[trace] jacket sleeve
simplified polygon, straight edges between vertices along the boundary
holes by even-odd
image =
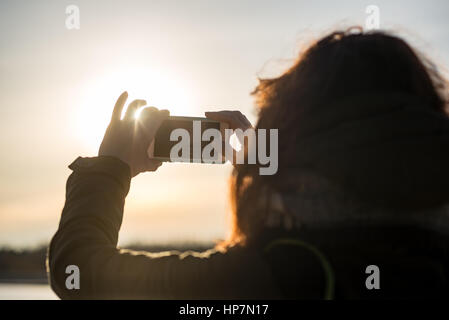
[[[131,177],[129,167],[119,160],[109,157],[79,158],[69,166],[73,171],[67,182],[66,191],[66,200],[58,229],[49,246],[47,265],[51,287],[61,299],[142,299],[155,298],[159,299],[240,298],[255,298],[264,293],[273,292],[273,285],[270,281],[269,270],[263,266],[258,255],[249,253],[242,248],[233,248],[225,253],[214,250],[210,250],[202,253],[190,252],[181,253],[174,251],[157,253],[139,252],[117,248],[118,234],[122,221],[125,198],[129,190]],[[73,265],[78,267],[80,283],[79,290],[66,285],[66,281],[71,274],[66,268]],[[264,295],[258,297],[269,298],[274,297]]]

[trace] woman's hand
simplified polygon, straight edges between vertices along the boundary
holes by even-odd
[[[231,129],[241,129],[244,131],[249,128],[252,128],[252,125],[246,117],[239,111],[229,111],[225,111],[209,112],[205,112],[205,116],[210,119],[222,122],[225,122],[229,124]]]
[[[236,129],[240,129],[244,131],[253,127],[247,118],[239,111],[231,111],[225,110],[227,111],[205,112],[205,116],[210,119],[213,120],[228,123],[230,128],[234,130]],[[237,165],[236,156],[237,158],[236,152],[232,152],[232,156],[227,156],[226,160],[229,160],[233,165]],[[239,141],[240,145],[245,148],[244,152],[246,159],[248,150],[248,140],[244,139],[245,141]],[[223,141],[223,150],[225,150],[227,145],[232,145],[231,141]]]
[[[163,120],[169,116],[168,110],[159,110],[153,107],[145,107],[137,120],[135,116],[137,110],[146,104],[146,100],[135,100],[129,104],[123,119],[121,119],[122,111],[128,96],[127,92],[123,92],[118,99],[113,110],[111,121],[107,129],[99,149],[99,156],[110,156],[118,158],[130,166],[132,178],[141,172],[150,171],[155,171],[163,162],[150,159],[148,155],[148,148],[154,139],[156,132]]]

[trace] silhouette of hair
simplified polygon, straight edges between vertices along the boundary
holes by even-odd
[[[382,93],[395,92],[412,94],[422,99],[431,109],[444,113],[447,105],[445,94],[446,90],[446,83],[434,64],[411,48],[405,41],[398,37],[387,33],[378,31],[363,33],[360,28],[351,28],[345,31],[334,32],[313,43],[299,57],[292,67],[279,77],[270,79],[261,79],[253,94],[256,99],[259,117],[256,128],[277,128],[282,135],[279,141],[279,172],[284,168],[294,166],[294,162],[297,157],[294,148],[297,130],[303,122],[307,122],[307,110],[320,107],[342,98],[366,92]],[[275,188],[280,179],[278,175],[268,176],[260,176],[256,165],[237,165],[234,170],[231,181],[232,227],[230,239],[224,243],[230,245],[243,241],[252,234],[257,223],[250,220],[254,218],[245,214],[244,203],[257,203],[262,189],[266,184]]]

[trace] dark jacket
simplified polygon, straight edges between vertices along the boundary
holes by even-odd
[[[51,286],[60,298],[184,298],[188,299],[249,298],[275,299],[280,298],[389,298],[448,297],[449,257],[449,122],[448,116],[430,110],[423,101],[403,94],[376,94],[354,97],[318,111],[310,110],[301,128],[296,147],[298,152],[294,170],[302,173],[297,177],[285,166],[280,167],[279,174],[285,177],[285,187],[278,198],[283,200],[279,215],[275,210],[259,210],[256,203],[248,203],[248,214],[259,215],[270,222],[260,235],[251,238],[246,245],[233,247],[224,252],[212,250],[203,253],[183,252],[146,253],[117,249],[117,242],[125,201],[130,185],[130,171],[128,166],[117,159],[106,157],[78,159],[69,167],[74,171],[67,181],[66,200],[59,227],[49,246],[48,267]],[[79,290],[68,290],[65,285],[67,265],[77,265],[80,270],[81,285]],[[367,266],[376,265],[380,271],[380,289],[367,289]],[[304,184],[304,173],[316,172],[339,186],[317,183]],[[295,226],[289,232],[285,226]]]
[[[80,158],[69,167],[74,170],[67,183],[66,200],[58,230],[52,240],[49,248],[48,267],[51,286],[60,298],[157,298],[162,299],[185,298],[260,298],[264,297],[275,298],[280,296],[271,278],[268,266],[263,263],[259,252],[236,248],[224,253],[212,250],[203,253],[187,252],[174,252],[152,253],[117,249],[118,235],[122,220],[125,198],[129,189],[131,177],[129,167],[120,161],[113,158],[100,157],[90,159]],[[79,290],[67,290],[64,284],[68,275],[64,272],[69,264],[79,266],[81,283]]]
[[[413,227],[365,227],[349,226],[342,228],[303,230],[300,236],[276,229],[268,231],[261,237],[252,240],[245,246],[236,246],[224,252],[213,250],[201,253],[189,252],[167,252],[159,253],[137,252],[117,248],[118,235],[122,219],[125,199],[130,185],[130,175],[128,166],[115,158],[80,158],[69,167],[74,170],[68,180],[66,200],[59,227],[49,246],[48,267],[51,287],[62,299],[135,298],[189,299],[254,298],[274,299],[283,298],[304,298],[323,299],[329,281],[321,261],[308,249],[294,245],[278,245],[267,251],[270,242],[277,239],[298,239],[314,246],[325,256],[332,268],[334,285],[332,298],[373,298],[440,297],[448,295],[448,237],[437,232]],[[79,266],[81,284],[79,290],[68,290],[65,286],[65,281],[68,276],[65,272],[67,265]],[[365,283],[367,276],[366,267],[373,264],[380,268],[380,290],[367,290]]]

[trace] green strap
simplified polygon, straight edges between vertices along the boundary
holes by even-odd
[[[308,250],[315,255],[315,256],[320,262],[323,268],[325,275],[326,281],[326,285],[324,297],[325,300],[332,300],[334,297],[335,282],[335,278],[333,269],[331,265],[323,253],[318,249],[314,246],[308,243],[304,242],[300,240],[288,238],[284,238],[275,240],[266,246],[265,251],[268,252],[274,247],[278,245],[292,245],[307,249]]]

